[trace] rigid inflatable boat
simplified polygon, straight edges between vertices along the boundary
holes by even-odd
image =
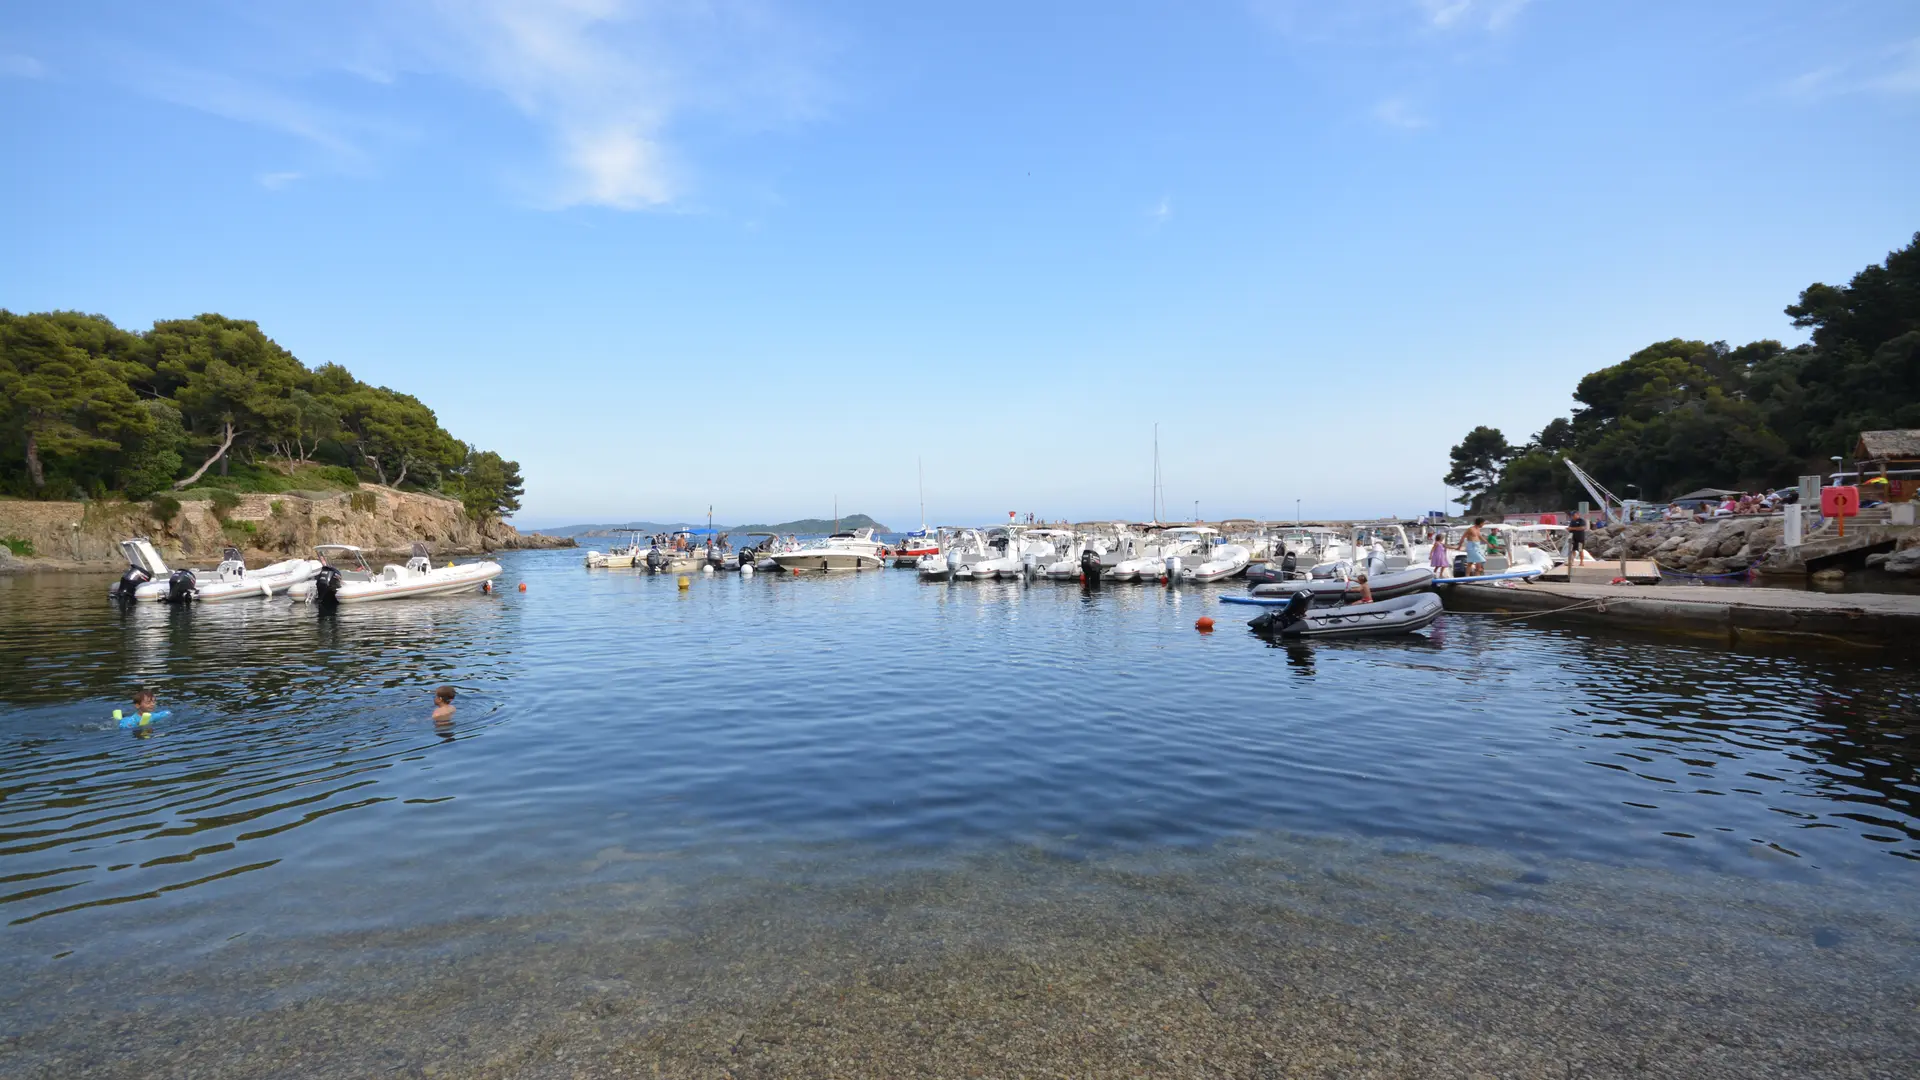
[[[1263,613],[1249,622],[1249,627],[1261,635],[1294,640],[1395,636],[1410,633],[1430,625],[1443,612],[1443,604],[1437,594],[1421,593],[1373,603],[1321,608],[1314,607],[1312,597],[1304,592],[1295,596],[1283,607]]]
[[[1334,579],[1315,579],[1271,582],[1253,585],[1250,591],[1252,598],[1222,597],[1233,602],[1265,601],[1282,603],[1300,592],[1307,592],[1316,606],[1342,603],[1359,596],[1360,586],[1357,581]],[[1425,590],[1434,582],[1432,571],[1426,568],[1410,568],[1405,570],[1371,576],[1369,582],[1373,599],[1377,602]]]
[[[298,559],[284,560],[256,570],[248,570],[235,547],[225,547],[222,562],[212,570],[169,569],[148,538],[138,537],[120,542],[130,567],[110,590],[111,597],[150,602],[206,602],[250,598],[269,598],[313,577],[321,565],[317,560]]]
[[[411,556],[405,565],[386,564],[378,573],[372,569],[361,549],[350,545],[317,545],[315,550],[325,564],[311,580],[289,588],[289,595],[296,600],[338,604],[438,595],[478,588],[503,572],[499,563],[488,561],[433,567],[424,544],[414,543]]]

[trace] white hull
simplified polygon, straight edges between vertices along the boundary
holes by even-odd
[[[1210,553],[1207,561],[1195,566],[1182,566],[1179,580],[1204,583],[1230,578],[1244,571],[1250,562],[1251,552],[1242,545],[1228,544],[1215,547]]]
[[[441,595],[474,589],[498,576],[503,571],[498,563],[484,561],[420,571],[390,565],[383,569],[381,576],[372,580],[347,580],[334,595],[335,602],[344,604]],[[315,583],[307,581],[289,590],[289,595],[298,600],[312,600],[316,591]]]
[[[251,598],[257,599],[268,598],[309,580],[318,572],[321,564],[316,560],[293,559],[248,571],[241,577],[219,575],[214,571],[191,571],[196,579],[195,596],[202,603]],[[135,600],[147,602],[165,601],[169,595],[169,582],[164,578],[143,584],[134,591]]]
[[[818,571],[854,571],[884,568],[884,560],[877,555],[846,551],[806,550],[775,555],[773,561],[779,569]]]

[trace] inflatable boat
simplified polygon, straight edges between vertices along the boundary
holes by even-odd
[[[1272,582],[1253,585],[1250,598],[1222,597],[1227,601],[1244,602],[1275,599],[1282,604],[1300,592],[1307,592],[1316,606],[1344,603],[1358,596],[1360,588],[1358,581],[1313,579]],[[1431,570],[1424,568],[1411,568],[1370,577],[1369,582],[1373,599],[1378,602],[1422,591],[1430,587],[1434,580]]]
[[[249,570],[235,547],[224,548],[222,562],[212,570],[169,569],[148,538],[138,537],[120,542],[129,568],[110,590],[110,597],[148,602],[206,602],[250,598],[269,598],[313,577],[321,567],[317,560],[299,559],[284,560],[256,570]]]
[[[1444,610],[1440,597],[1432,593],[1420,593],[1368,604],[1315,608],[1310,594],[1302,592],[1290,599],[1285,606],[1264,613],[1249,621],[1249,628],[1264,636],[1295,640],[1397,636],[1413,632],[1432,624]]]
[[[1228,543],[1215,545],[1204,551],[1203,555],[1169,556],[1167,560],[1168,579],[1186,582],[1212,582],[1232,577],[1246,570],[1251,556],[1250,549],[1242,545]]]
[[[424,544],[414,543],[411,556],[405,565],[386,564],[378,573],[372,569],[361,549],[350,545],[317,545],[315,550],[324,564],[313,579],[290,588],[289,595],[297,600],[339,604],[439,595],[480,588],[502,572],[500,564],[490,561],[433,567]]]

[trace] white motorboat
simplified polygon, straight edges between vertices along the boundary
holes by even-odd
[[[645,553],[642,547],[640,534],[636,531],[630,534],[629,541],[625,546],[615,546],[604,552],[593,550],[588,551],[585,556],[585,565],[589,568],[631,568],[639,564]]]
[[[1200,546],[1199,534],[1190,529],[1167,529],[1159,534],[1142,538],[1127,536],[1122,539],[1119,561],[1104,570],[1104,578],[1120,581],[1158,580],[1167,573],[1167,560],[1171,557],[1183,558],[1196,552]],[[1159,526],[1148,526],[1156,531]]]
[[[1051,529],[1029,529],[1022,525],[995,526],[986,532],[984,556],[953,568],[953,576],[961,580],[1023,577],[1030,573],[1037,573],[1044,563],[1052,561],[1055,549],[1052,539],[1062,531]]]
[[[1251,560],[1251,551],[1245,545],[1233,543],[1218,543],[1192,556],[1172,557],[1174,561],[1169,566],[1170,580],[1176,564],[1178,569],[1178,581],[1204,583],[1231,578],[1245,571]],[[1197,558],[1204,558],[1196,564],[1192,561]]]
[[[855,571],[883,568],[885,564],[880,545],[874,538],[874,529],[861,528],[852,531],[835,533],[823,540],[789,551],[775,553],[772,557],[777,567],[783,570],[840,571]]]
[[[985,557],[986,545],[978,531],[970,528],[943,526],[937,531],[937,551],[921,556],[915,561],[915,568],[923,577],[943,579],[950,578],[955,568]]]
[[[318,560],[288,559],[249,571],[236,548],[225,548],[222,562],[212,570],[169,569],[148,538],[138,537],[120,542],[130,567],[110,591],[110,595],[139,601],[204,602],[251,598],[269,598],[313,577],[321,569]]]
[[[403,565],[389,564],[374,572],[361,549],[351,545],[317,545],[315,550],[324,565],[312,579],[287,590],[295,600],[342,604],[438,595],[475,589],[486,585],[503,571],[498,563],[489,560],[434,568],[423,543],[414,543],[410,559]]]

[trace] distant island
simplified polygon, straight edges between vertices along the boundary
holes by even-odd
[[[547,535],[576,538],[603,536],[632,531],[648,534],[670,532],[681,529],[705,528],[705,522],[671,522],[635,521],[622,524],[583,524],[540,530]],[[714,525],[715,530],[730,533],[769,532],[803,535],[827,534],[833,531],[837,523],[832,519],[801,519],[773,524]],[[850,514],[839,518],[838,529],[870,528],[879,534],[894,531],[865,514]]]

